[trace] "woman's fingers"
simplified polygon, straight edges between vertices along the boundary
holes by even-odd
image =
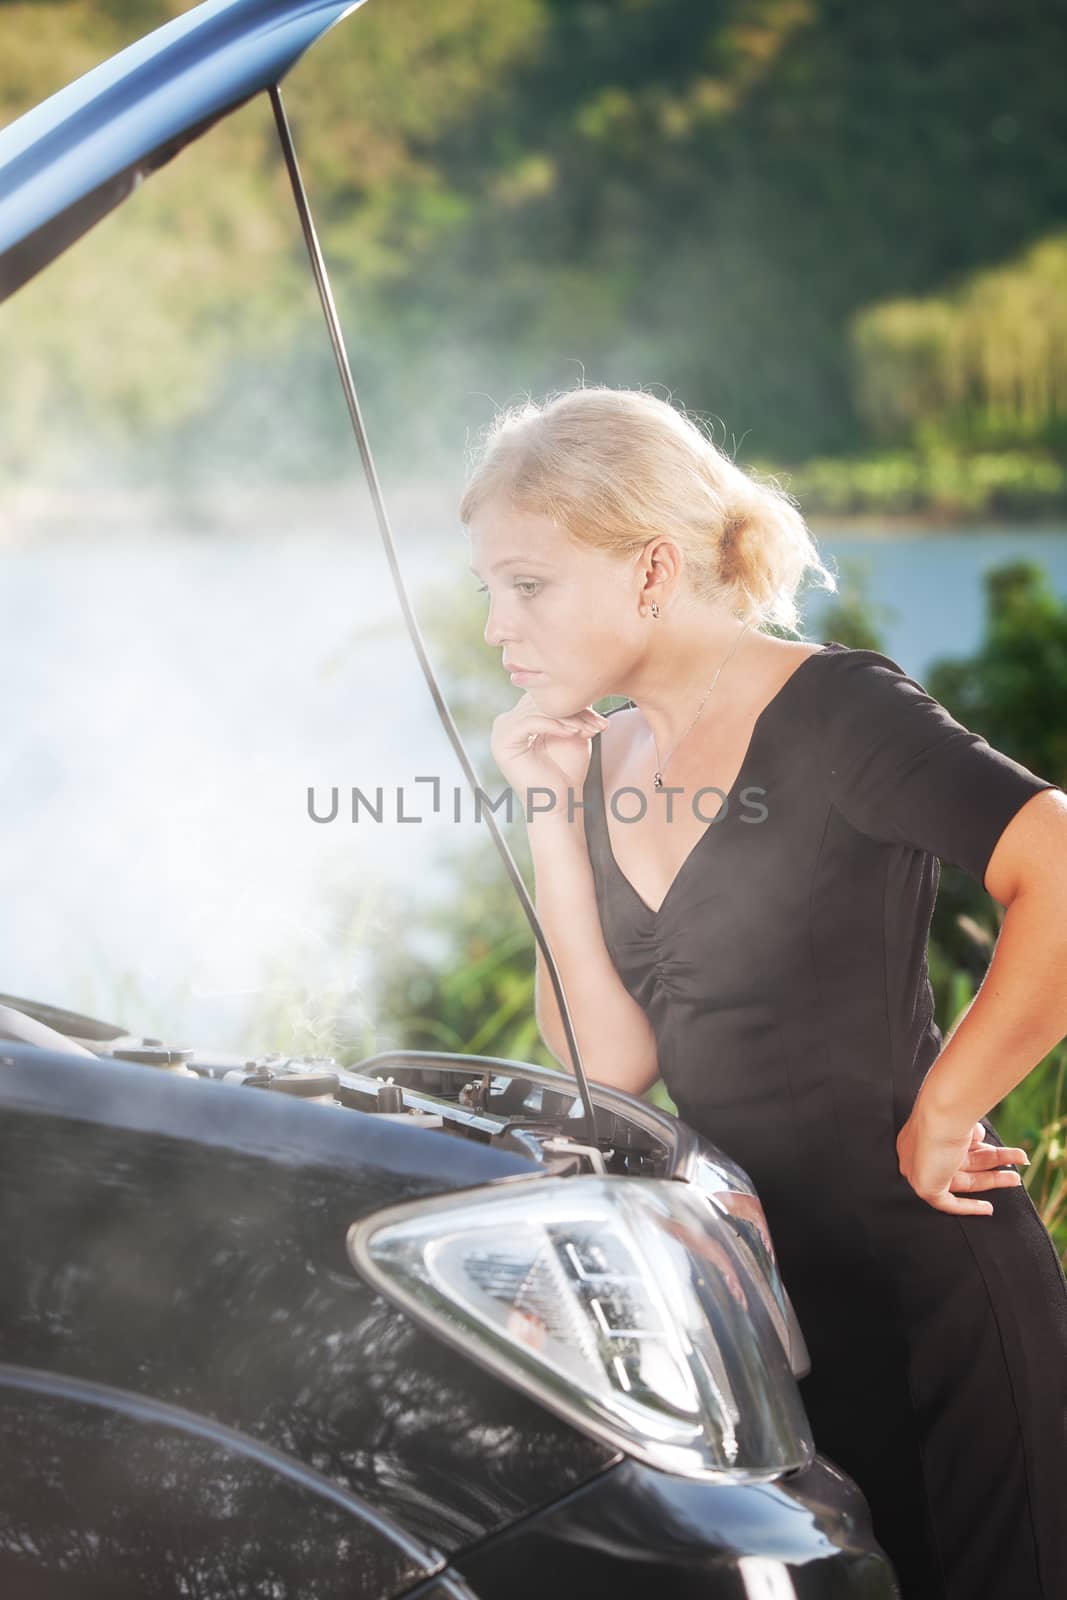
[[[969,1171],[961,1169],[951,1180],[950,1187],[954,1192],[968,1192],[999,1187],[1018,1187],[1022,1182],[1021,1176],[1018,1172],[997,1170]]]
[[[1029,1156],[1021,1147],[1005,1147],[990,1145],[983,1145],[970,1150],[962,1163],[963,1167],[976,1170],[1012,1163],[1019,1165],[1029,1165]]]
[[[932,1208],[959,1215],[993,1215],[993,1207],[990,1201],[972,1200],[960,1198],[950,1193],[926,1201]]]
[[[549,736],[553,737],[569,733],[588,732],[587,728],[575,718],[557,719],[540,715],[524,718],[522,731],[530,742],[536,736]]]
[[[554,718],[543,714],[525,715],[523,719],[524,729],[550,734],[558,734],[563,731],[579,731],[587,733],[601,732],[602,724],[595,714],[585,711],[579,711],[565,718]]]

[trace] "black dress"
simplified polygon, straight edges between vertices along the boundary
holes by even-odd
[[[1001,831],[1030,796],[1052,785],[966,729],[888,656],[831,642],[802,662],[757,719],[737,780],[723,804],[720,790],[704,792],[697,814],[715,818],[686,858],[657,913],[649,908],[614,860],[605,816],[599,738],[594,738],[583,815],[605,941],[620,978],[651,1019],[664,1082],[683,1119],[738,1161],[756,1183],[812,1360],[801,1387],[817,1447],[856,1480],[868,1498],[877,1537],[896,1567],[904,1600],[1067,1600],[1067,1284],[1053,1244],[1024,1187],[984,1191],[992,1216],[951,1216],[919,1199],[899,1170],[895,1138],[941,1045],[927,971],[928,934],[943,857],[980,882]],[[612,798],[619,825],[638,808],[633,790]],[[991,1143],[1004,1144],[986,1118]]]

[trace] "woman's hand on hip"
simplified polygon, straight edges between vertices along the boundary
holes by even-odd
[[[1021,1148],[994,1145],[987,1141],[985,1128],[980,1121],[963,1130],[938,1118],[924,1103],[920,1093],[896,1140],[900,1171],[920,1198],[936,1209],[962,1215],[992,1215],[992,1202],[971,1197],[978,1191],[1021,1185],[1019,1172],[998,1170],[1009,1162],[1028,1164],[1029,1158]]]

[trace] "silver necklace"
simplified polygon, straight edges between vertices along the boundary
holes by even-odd
[[[654,735],[653,742],[657,758],[657,766],[654,776],[654,790],[663,789],[663,773],[674,753],[687,736],[698,719],[709,696],[722,670],[737,648],[744,633],[750,624],[746,620],[729,651],[717,670],[689,726],[677,741],[664,762],[659,763],[659,754]]]

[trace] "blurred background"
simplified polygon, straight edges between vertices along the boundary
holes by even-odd
[[[724,449],[797,495],[840,592],[802,594],[803,637],[882,649],[989,741],[1060,784],[1067,782],[1067,108],[1062,83],[1067,14],[1035,0],[860,7],[808,0],[371,0],[298,62],[282,86],[403,568],[433,661],[488,793],[504,788],[487,750],[492,718],[516,697],[490,649],[456,507],[477,438],[500,404],[581,382],[647,386],[702,417]],[[266,96],[260,95],[193,144],[0,309],[0,674],[3,686],[0,990],[99,1015],[182,1046],[326,1053],[348,1062],[383,1048],[429,1045],[553,1063],[533,1023],[534,941],[437,717],[405,628],[352,436]],[[0,125],[187,7],[161,0],[0,0]],[[1027,1187],[1067,1250],[1066,1046],[1060,1046],[992,1116],[1003,1138],[1032,1152]],[[947,1030],[977,990],[999,928],[1000,906],[946,864],[929,950],[939,1024]],[[349,806],[352,789],[385,797],[380,821]],[[521,818],[504,830],[532,886]]]

